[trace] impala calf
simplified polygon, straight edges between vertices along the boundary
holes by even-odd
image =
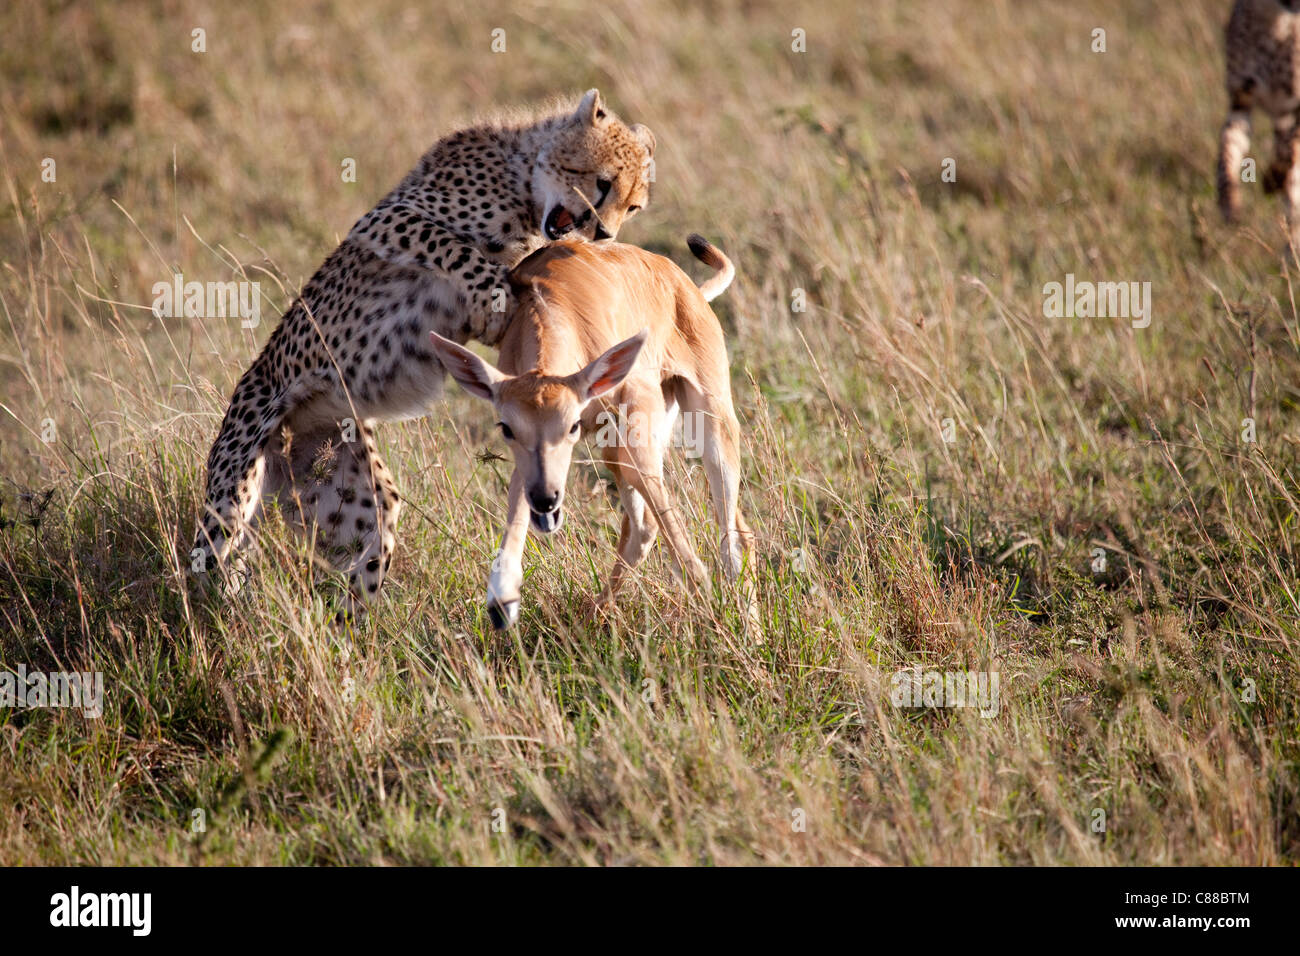
[[[508,492],[507,524],[488,584],[488,611],[495,627],[504,628],[517,620],[522,582],[522,550],[528,528],[546,535],[561,527],[567,475],[577,440],[620,408],[633,428],[601,428],[601,452],[616,480],[624,512],[617,560],[596,605],[611,603],[627,571],[643,561],[661,527],[685,580],[694,589],[706,579],[705,569],[691,545],[684,522],[664,483],[663,462],[678,410],[694,418],[720,536],[721,564],[730,579],[738,578],[753,539],[737,505],[740,471],[738,423],[733,409],[723,331],[707,303],[727,288],[735,272],[728,258],[701,237],[689,237],[691,252],[717,272],[699,288],[670,260],[627,244],[559,242],[528,257],[510,276],[519,303],[500,345],[498,368],[435,332],[432,347],[447,370],[470,393],[492,402],[515,465]],[[747,592],[751,617],[757,612]]]

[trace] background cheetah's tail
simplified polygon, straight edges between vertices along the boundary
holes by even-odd
[[[692,234],[686,239],[690,250],[699,260],[716,270],[716,274],[699,285],[706,301],[711,301],[725,291],[733,280],[735,273],[733,264],[725,254],[698,234]]]

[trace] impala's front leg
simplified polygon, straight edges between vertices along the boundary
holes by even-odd
[[[508,493],[507,523],[499,551],[493,561],[487,592],[488,613],[494,627],[500,631],[515,623],[518,617],[522,584],[522,555],[528,527],[529,511],[525,498],[524,481],[516,468],[512,475]]]

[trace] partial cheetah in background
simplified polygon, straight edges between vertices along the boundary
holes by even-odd
[[[1294,237],[1300,229],[1300,170],[1297,163],[1297,113],[1300,102],[1300,0],[1237,0],[1225,29],[1229,113],[1221,132],[1217,184],[1220,208],[1226,221],[1236,221],[1241,211],[1241,166],[1250,145],[1250,110],[1257,107],[1271,117],[1274,125],[1274,158],[1261,180],[1267,194],[1281,189],[1288,226]]]
[[[514,307],[507,273],[529,253],[562,236],[608,239],[648,201],[655,138],[644,125],[627,126],[604,108],[598,90],[589,90],[578,104],[518,123],[490,122],[455,133],[435,144],[406,178],[356,225],[310,280],[237,386],[208,459],[206,505],[192,553],[193,567],[229,570],[265,497],[278,498],[295,526],[316,530],[318,549],[350,579],[349,610],[376,595],[391,562],[400,500],[388,469],[377,453],[372,431],[375,422],[422,416],[442,394],[444,371],[430,347],[430,331],[462,343],[472,338],[494,345]],[[240,584],[237,573],[227,579],[232,590]]]

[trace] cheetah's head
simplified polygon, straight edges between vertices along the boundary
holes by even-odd
[[[592,89],[585,94],[575,112],[566,117],[553,137],[539,153],[533,171],[533,189],[539,222],[547,239],[554,240],[566,235],[594,240],[614,239],[623,223],[647,204],[653,173],[654,136],[648,128],[639,124],[628,126],[605,108],[598,90]]]

